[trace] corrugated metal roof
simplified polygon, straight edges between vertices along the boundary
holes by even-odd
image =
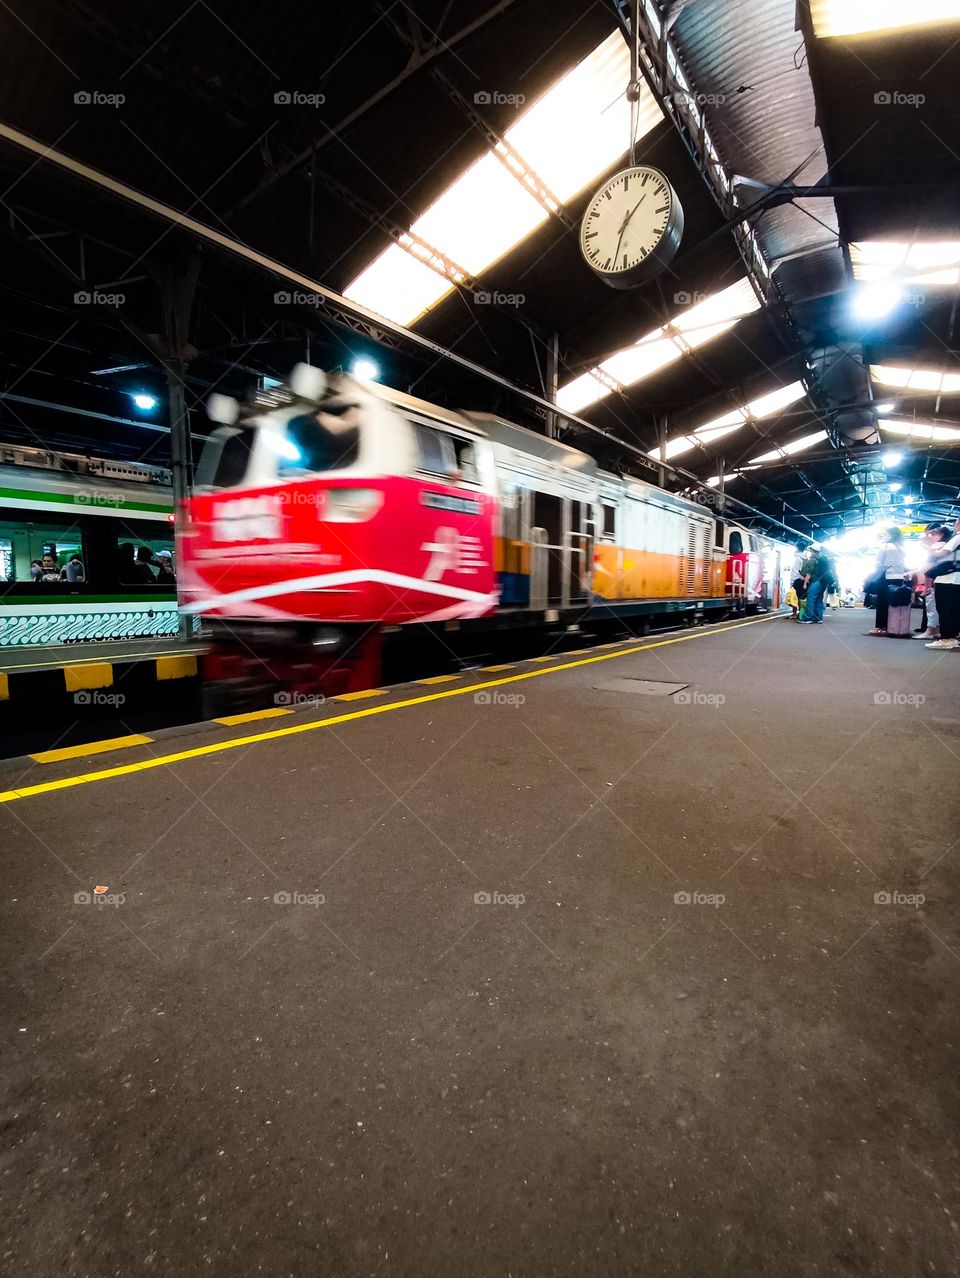
[[[713,140],[722,158],[735,174],[773,185],[782,182],[816,151],[814,158],[796,176],[806,186],[820,180],[826,172],[822,135],[816,121],[814,90],[806,64],[802,36],[795,26],[795,0],[695,0],[684,7],[671,32],[685,69],[702,105]],[[766,258],[776,273],[779,258],[822,248],[838,230],[834,200],[818,199],[801,202],[815,218],[794,204],[773,209],[760,218],[756,229]],[[750,188],[739,189],[741,203],[750,203]],[[826,259],[820,250],[817,259],[836,278]],[[839,243],[833,253],[840,259]]]

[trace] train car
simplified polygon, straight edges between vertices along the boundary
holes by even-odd
[[[177,634],[180,626],[175,586],[132,580],[125,570],[121,547],[129,547],[128,560],[143,546],[153,555],[174,550],[171,476],[164,468],[0,442],[0,649],[17,647],[155,637]],[[34,565],[47,557],[50,580],[37,579]]]
[[[261,664],[265,645],[285,650],[299,669],[309,665],[310,649],[356,647],[360,631],[413,623],[480,624],[589,623],[629,616],[679,613],[687,621],[722,615],[740,603],[727,588],[730,537],[706,508],[636,479],[601,472],[589,454],[488,414],[452,412],[388,388],[300,365],[287,387],[263,393],[250,405],[214,397],[211,413],[219,423],[201,457],[195,493],[178,524],[182,598],[187,612],[204,619],[214,647],[213,678],[254,653]],[[751,589],[750,606],[763,606],[762,582]]]
[[[781,607],[789,585],[788,577],[795,552],[793,547],[735,523],[720,518],[717,522],[717,541],[725,556],[725,586],[734,612],[741,613],[776,610]]]

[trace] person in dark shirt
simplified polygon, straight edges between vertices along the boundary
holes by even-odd
[[[60,581],[60,568],[54,555],[48,553],[43,555],[39,573],[34,580],[39,584],[43,584]]]

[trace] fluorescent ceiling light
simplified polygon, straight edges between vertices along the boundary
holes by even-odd
[[[576,413],[598,402],[617,389],[623,389],[640,381],[681,358],[688,350],[699,346],[731,328],[741,318],[759,309],[760,303],[746,278],[673,317],[668,325],[654,330],[640,338],[636,343],[617,352],[589,371],[560,388],[557,398],[558,407]]]
[[[770,451],[752,459],[753,464],[760,464],[786,458],[812,447],[828,438],[827,430],[821,430],[800,438],[791,442],[777,447]]]
[[[873,365],[870,370],[874,381],[880,384],[904,389],[935,394],[951,394],[960,393],[960,373],[949,373],[934,369],[910,368],[903,368],[891,366]]]
[[[749,421],[761,419],[772,415],[794,403],[806,395],[806,389],[801,380],[791,384],[779,387],[774,391],[751,401],[747,404],[705,424],[690,434],[667,441],[665,461],[699,447],[704,447],[740,428]],[[660,459],[660,448],[648,450],[648,456],[654,459]]]
[[[882,429],[907,438],[922,440],[930,440],[951,441],[960,440],[960,430],[927,423],[908,421],[896,421],[885,418],[879,423]]]
[[[907,29],[922,25],[955,21],[960,17],[956,0],[910,0],[909,5],[902,0],[812,0],[811,11],[816,34],[821,37],[857,35],[883,31],[888,32]]]
[[[418,253],[417,241],[423,241],[463,271],[476,276],[534,232],[549,216],[522,179],[524,167],[547,188],[560,207],[613,166],[626,153],[631,115],[624,91],[630,74],[630,55],[622,34],[614,32],[534,103],[503,136],[509,147],[499,149],[509,168],[490,150],[463,172],[410,227],[411,239],[406,248],[391,245],[345,288],[344,295],[401,324],[411,324],[453,289],[453,281],[410,255]],[[638,137],[647,134],[664,116],[645,83],[639,101]]]

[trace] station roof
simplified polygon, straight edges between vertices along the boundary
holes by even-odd
[[[447,406],[494,413],[544,432],[546,415],[503,383],[545,395],[555,334],[560,405],[597,429],[560,421],[561,439],[594,454],[603,467],[640,473],[663,456],[685,473],[666,476],[670,487],[721,490],[799,531],[827,531],[862,520],[926,521],[956,512],[960,469],[960,370],[955,353],[959,266],[960,20],[947,0],[916,0],[908,9],[873,0],[641,0],[636,160],[663,170],[683,201],[686,225],[678,257],[652,285],[619,293],[594,276],[580,257],[577,230],[590,193],[626,160],[632,4],[621,0],[376,0],[351,6],[160,1],[134,12],[119,0],[9,0],[0,10],[0,200],[3,204],[0,437],[163,462],[164,334],[179,326],[195,435],[209,429],[201,407],[211,389],[242,395],[261,376],[281,378],[304,357],[329,368],[373,357],[389,385]],[[43,149],[68,157],[387,317],[464,360],[496,372],[499,382],[354,315],[53,161]],[[154,393],[159,408],[144,414],[129,398],[136,389]],[[42,144],[26,150],[15,131]]]

